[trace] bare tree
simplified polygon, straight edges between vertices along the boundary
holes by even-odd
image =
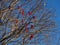
[[[43,0],[22,0],[24,1],[20,0],[2,0],[1,2],[0,0],[1,4],[0,7],[1,5],[0,16],[0,28],[1,26],[0,30],[1,28],[0,33],[1,31],[0,36],[1,36],[0,41],[1,45],[5,45],[13,43],[12,45],[40,45],[41,43],[42,42],[43,42],[47,45],[52,45],[48,42],[52,39],[51,38],[50,34],[53,34],[50,32],[55,32],[54,27],[55,29],[55,22],[56,21],[52,20],[55,15],[54,12],[55,11],[51,9],[51,10],[45,8],[45,1]]]

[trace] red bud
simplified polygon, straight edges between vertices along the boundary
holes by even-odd
[[[32,13],[33,12],[28,12],[28,15],[31,15]]]
[[[31,25],[31,28],[34,28],[34,25]]]
[[[18,20],[15,20],[16,23],[18,23]]]
[[[30,41],[34,36],[33,33],[30,37]]]
[[[24,12],[23,8],[21,12],[22,16],[24,16]]]
[[[28,32],[28,28],[26,28],[26,32]]]

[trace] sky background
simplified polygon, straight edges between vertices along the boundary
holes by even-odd
[[[60,24],[60,0],[48,0],[47,2],[47,6],[50,8],[56,9],[56,16],[57,14],[56,19],[56,20],[59,26],[60,26],[59,22]]]
[[[53,45],[56,44],[60,37],[60,31],[59,33],[60,29],[60,0],[48,0],[47,3],[47,7],[51,8],[56,9],[55,13],[56,11],[56,18],[55,18],[57,25],[57,29],[58,33],[57,31],[56,35],[57,33],[55,41]],[[60,41],[59,44],[57,45],[60,45]]]

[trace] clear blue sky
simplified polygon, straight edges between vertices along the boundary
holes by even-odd
[[[47,5],[49,8],[53,8],[56,9],[56,13],[57,17],[56,18],[57,22],[59,25],[60,26],[59,22],[60,24],[60,0],[48,0]]]

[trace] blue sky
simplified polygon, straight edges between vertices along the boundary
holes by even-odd
[[[47,7],[51,8],[56,9],[56,18],[55,19],[57,24],[57,30],[59,30],[60,31],[60,0],[49,0],[47,1]],[[60,32],[58,32],[56,33],[55,45],[59,39],[60,37]],[[60,42],[59,42],[60,43]],[[60,45],[60,44],[59,45]]]
[[[47,6],[50,8],[56,9],[56,16],[57,14],[56,18],[57,22],[59,25],[60,26],[59,22],[60,24],[60,0],[48,0],[47,2]]]

